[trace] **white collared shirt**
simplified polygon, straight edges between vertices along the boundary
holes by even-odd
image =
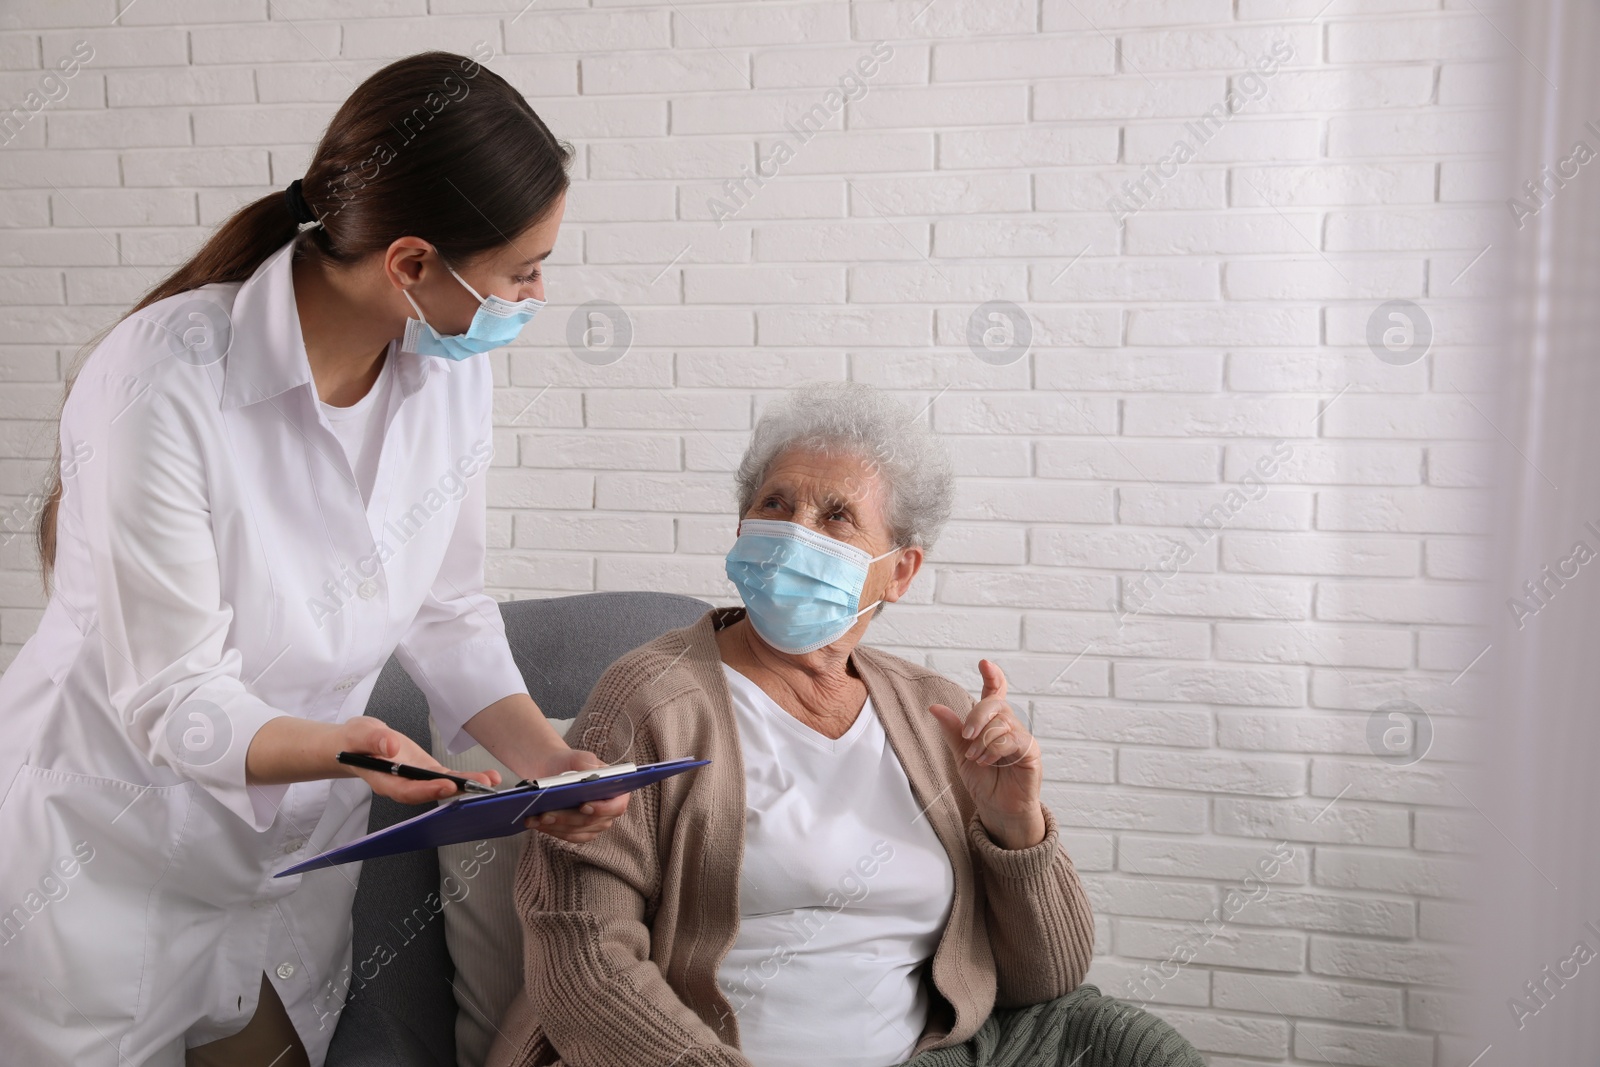
[[[393,394],[365,506],[346,454],[318,406],[293,295],[289,242],[243,283],[214,284],[160,301],[120,322],[88,358],[69,395],[60,424],[63,485],[53,592],[39,626],[0,681],[0,1032],[15,1062],[142,1063],[239,1029],[252,1013],[262,971],[268,973],[316,1064],[321,1064],[346,990],[371,974],[350,975],[350,910],[359,863],[276,880],[273,871],[365,832],[370,790],[359,778],[247,788],[244,755],[257,729],[280,714],[336,723],[363,713],[378,673],[393,652],[423,692],[451,752],[473,744],[461,725],[492,702],[527,689],[508,647],[496,602],[484,593],[485,483],[491,456],[492,371],[486,356],[455,363],[388,347]]]

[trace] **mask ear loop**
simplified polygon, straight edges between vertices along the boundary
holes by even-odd
[[[430,330],[436,338],[443,338],[436,329],[431,326],[415,301],[406,289],[402,289],[402,294],[416,313],[419,321]],[[478,301],[482,305],[483,299],[472,286],[465,281],[448,263],[444,263],[447,269]]]
[[[445,263],[447,269],[478,301],[481,306],[484,302],[484,298],[451,267]]]
[[[481,295],[452,268],[446,263],[447,268],[456,278],[478,301],[480,308],[488,311],[492,314],[498,314],[488,304],[489,299]],[[504,306],[515,308],[525,304],[532,304],[536,310],[545,306],[546,301],[529,298],[517,302],[507,301],[491,294],[492,298],[499,301]]]
[[[868,565],[893,553],[909,546],[894,546],[885,552],[869,560]],[[856,618],[875,607],[883,602],[882,597],[853,614],[852,618]]]
[[[436,338],[441,337],[426,319],[420,308],[406,289],[402,289],[402,294],[416,313],[418,319]]]

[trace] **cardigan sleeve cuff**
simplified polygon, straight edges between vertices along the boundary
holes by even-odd
[[[1033,883],[1043,880],[1058,861],[1061,851],[1057,821],[1049,807],[1040,802],[1045,822],[1045,836],[1034,845],[1020,849],[1008,849],[995,842],[976,813],[971,816],[968,825],[968,836],[974,853],[987,875],[1014,883]]]

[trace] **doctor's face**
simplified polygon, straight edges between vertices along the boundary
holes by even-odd
[[[546,217],[523,230],[508,243],[465,261],[447,264],[484,298],[493,295],[513,303],[529,298],[546,300],[542,263],[551,254],[564,213],[565,197],[562,193]],[[479,307],[476,298],[446,269],[447,263],[431,245],[416,237],[399,238],[390,249],[390,271],[396,285],[404,285],[434,328],[445,335],[466,331]],[[414,317],[407,303],[395,294],[406,316]]]

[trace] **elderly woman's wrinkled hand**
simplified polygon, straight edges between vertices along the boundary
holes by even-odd
[[[964,720],[951,708],[937,703],[928,708],[939,721],[956,761],[959,776],[977,806],[979,816],[994,842],[1011,849],[1030,847],[1045,838],[1045,823],[1041,805],[1042,757],[1040,746],[1006,700],[1006,679],[999,665],[985,658],[978,664],[984,683],[981,696]]]
[[[524,819],[524,826],[574,844],[582,844],[593,840],[610,827],[627,810],[630,795],[625,793],[617,797],[587,802],[579,808],[548,812]],[[549,765],[538,770],[536,776],[553,775],[572,770],[587,770],[600,768],[608,765],[593,753],[579,749],[569,749],[549,757]]]

